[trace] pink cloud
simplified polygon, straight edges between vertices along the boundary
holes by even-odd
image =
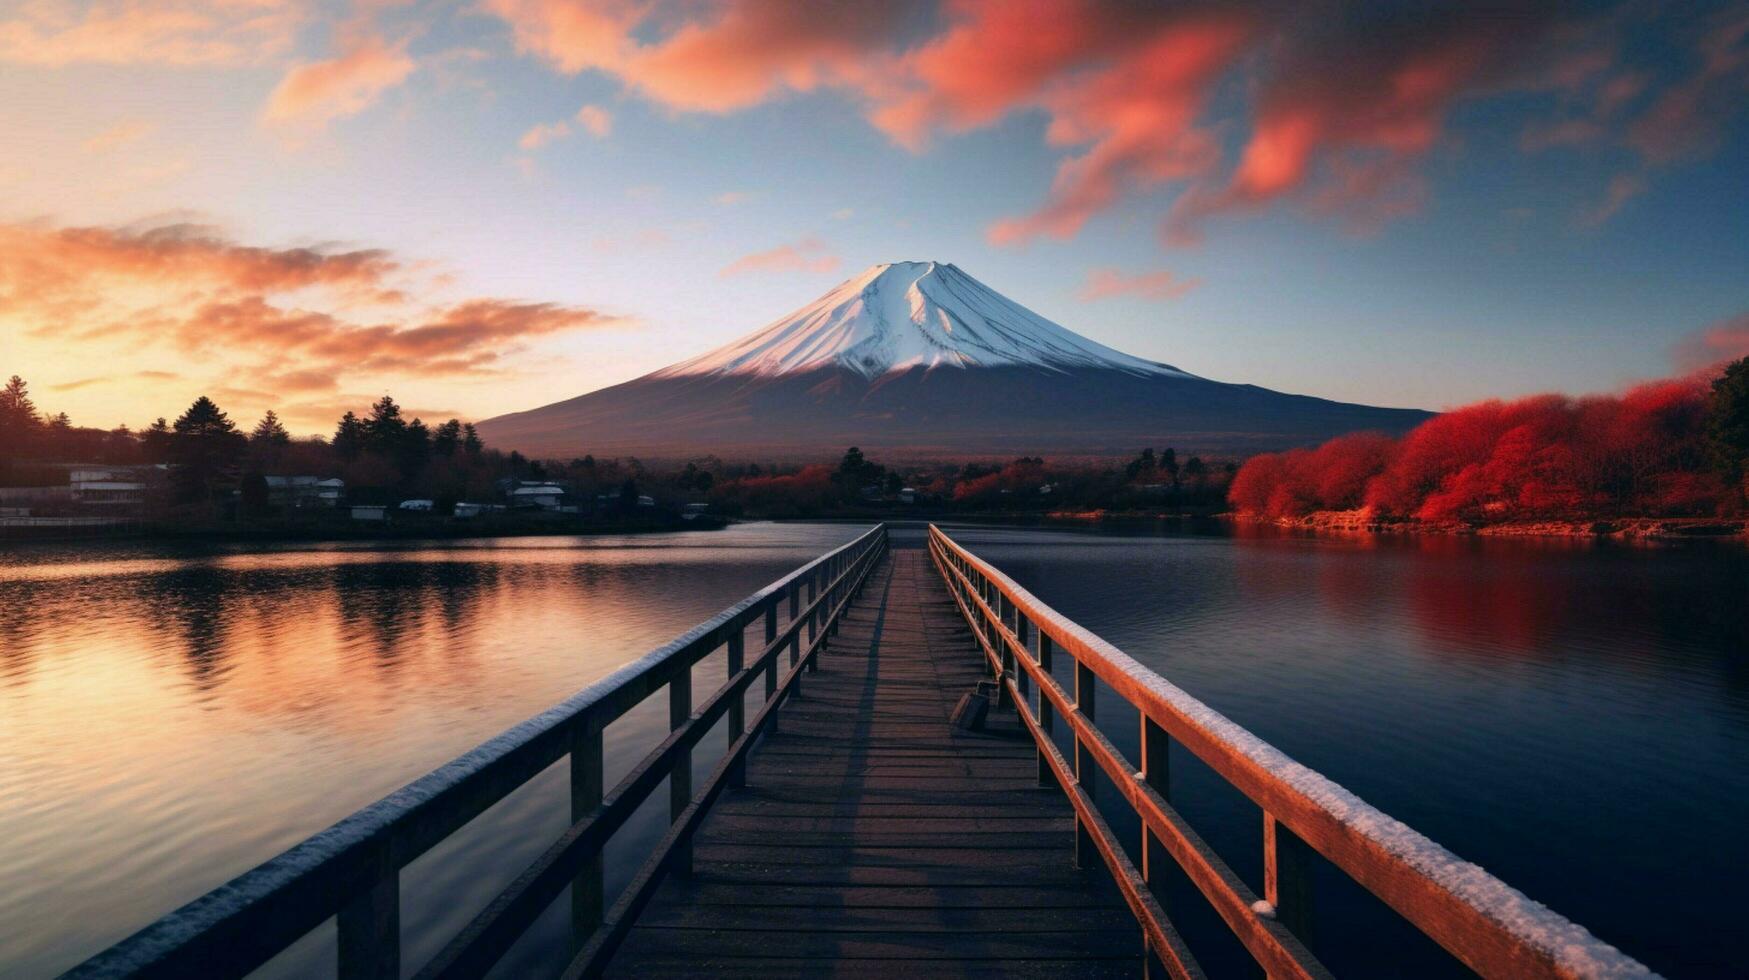
[[[130,65],[213,66],[253,65],[268,61],[289,49],[306,12],[302,5],[278,3],[273,0],[153,0],[149,2],[78,2],[74,0],[36,0],[9,6],[8,12],[0,14],[0,60],[53,67],[85,63]]]
[[[518,144],[521,149],[530,151],[538,149],[569,134],[570,130],[567,123],[561,121],[549,124],[538,124],[525,131],[519,139]]]
[[[817,239],[809,238],[793,244],[786,244],[764,251],[743,256],[721,270],[719,276],[725,278],[756,272],[802,272],[822,274],[836,270],[841,263],[840,257],[830,252],[825,244]]]
[[[1468,3],[1413,10],[1350,0],[1319,4],[1233,3],[1120,3],[1107,0],[943,0],[939,3],[798,4],[790,0],[606,0],[487,0],[487,6],[511,25],[518,49],[569,73],[596,69],[672,111],[731,112],[794,93],[833,89],[853,100],[875,126],[900,145],[919,152],[936,136],[988,126],[1019,112],[1045,119],[1045,141],[1062,153],[1048,194],[1037,208],[993,222],[985,234],[998,245],[1075,236],[1091,219],[1125,200],[1172,186],[1181,191],[1161,232],[1169,242],[1193,243],[1209,217],[1291,203],[1364,234],[1423,209],[1429,195],[1419,166],[1444,141],[1454,105],[1513,91],[1552,96],[1560,114],[1522,130],[1526,151],[1626,138],[1635,107],[1648,103],[1630,129],[1648,157],[1700,148],[1744,100],[1749,16],[1724,15],[1688,41],[1698,51],[1692,76],[1670,83],[1623,63],[1622,18],[1576,13],[1559,4]],[[1221,159],[1229,134],[1238,137],[1237,160]]]
[[[1093,301],[1122,296],[1133,296],[1149,300],[1162,301],[1180,298],[1201,284],[1201,279],[1181,279],[1169,270],[1129,275],[1114,267],[1091,269],[1077,296],[1084,301]]]
[[[1727,363],[1749,356],[1749,313],[1743,313],[1712,324],[1678,343],[1672,350],[1672,358],[1677,369],[1684,372],[1711,372]]]
[[[1582,211],[1578,219],[1581,226],[1589,228],[1599,227],[1608,221],[1629,201],[1644,192],[1646,185],[1642,177],[1632,174],[1618,174],[1610,180],[1602,200]]]
[[[1739,10],[1713,18],[1696,43],[1696,67],[1691,75],[1662,92],[1633,124],[1629,132],[1629,142],[1650,161],[1663,164],[1698,152],[1712,144],[1725,122],[1749,100],[1749,12]]]
[[[574,117],[576,121],[586,132],[597,138],[605,138],[611,133],[613,122],[613,116],[607,110],[595,105],[584,105],[577,112]]]
[[[376,36],[362,36],[349,42],[341,55],[334,59],[299,64],[290,69],[271,94],[263,111],[263,120],[272,123],[300,122],[320,125],[336,119],[356,114],[373,104],[384,92],[401,84],[414,69],[416,63],[406,54],[404,45],[391,45]]]

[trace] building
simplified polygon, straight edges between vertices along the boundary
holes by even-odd
[[[113,466],[81,466],[70,469],[68,478],[71,501],[77,504],[107,507],[144,505],[148,488],[146,473],[151,467]]]
[[[291,476],[265,476],[271,504],[280,508],[329,507],[337,506],[344,493],[345,481],[335,478],[325,479],[311,475]]]
[[[556,484],[531,484],[517,487],[510,492],[511,506],[518,508],[536,508],[556,511],[562,508],[566,491]]]
[[[387,517],[387,508],[382,505],[351,505],[350,510],[350,517],[356,521],[385,521]]]

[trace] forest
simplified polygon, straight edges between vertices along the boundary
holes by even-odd
[[[1270,519],[1294,519],[1325,511],[1364,511],[1380,520],[1485,523],[1547,519],[1579,520],[1616,517],[1705,517],[1741,515],[1745,507],[1745,460],[1749,458],[1749,357],[1711,374],[1645,383],[1621,394],[1576,398],[1553,394],[1468,405],[1440,414],[1398,439],[1374,433],[1349,434],[1314,448],[1253,456],[1239,469],[1229,492],[1235,511]]]

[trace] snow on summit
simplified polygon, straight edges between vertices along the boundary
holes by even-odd
[[[950,263],[901,262],[875,265],[800,310],[730,344],[654,373],[655,378],[732,374],[780,375],[837,367],[871,378],[912,368],[1030,366],[1059,372],[1079,368],[1117,369],[1136,376],[1195,377],[1171,366],[1130,356],[1076,334],[997,293]]]

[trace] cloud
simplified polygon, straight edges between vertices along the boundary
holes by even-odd
[[[1084,301],[1093,301],[1122,296],[1134,296],[1149,300],[1162,301],[1180,298],[1201,284],[1201,279],[1181,279],[1169,270],[1129,275],[1114,267],[1091,269],[1077,296]]]
[[[854,217],[855,213],[854,209],[846,207],[832,211],[828,216],[831,220],[838,221],[848,220]]]
[[[401,84],[415,68],[415,63],[406,53],[404,44],[391,45],[372,34],[351,39],[340,56],[332,59],[298,64],[290,69],[271,94],[263,111],[263,120],[269,123],[299,123],[318,126],[337,119],[357,114],[372,105],[384,92]]]
[[[1742,313],[1711,325],[1678,342],[1672,350],[1672,360],[1679,371],[1688,373],[1704,371],[1710,373],[1727,363],[1749,356],[1749,313]]]
[[[33,0],[12,5],[0,17],[0,60],[46,67],[86,64],[233,67],[267,63],[289,49],[306,12],[302,4],[264,0]]]
[[[669,110],[723,113],[826,88],[848,97],[895,143],[920,152],[939,136],[986,127],[1022,112],[1043,117],[1045,142],[1061,156],[1047,195],[1035,209],[994,221],[985,234],[998,245],[1070,237],[1125,200],[1164,190],[1178,193],[1161,235],[1169,243],[1192,244],[1216,215],[1261,211],[1285,202],[1364,234],[1423,210],[1431,194],[1420,167],[1449,137],[1451,113],[1464,101],[1515,95],[1523,106],[1554,99],[1562,112],[1522,127],[1525,151],[1632,138],[1649,158],[1698,151],[1744,103],[1749,16],[1673,13],[1655,26],[1695,52],[1692,70],[1674,79],[1629,63],[1647,47],[1624,40],[1643,20],[1577,3],[1527,4],[1502,0],[1405,5],[1332,0],[1308,4],[1273,2],[1122,3],[1109,0],[949,0],[939,3],[805,5],[783,0],[610,0],[586,5],[560,0],[487,0],[487,8],[510,24],[519,50],[567,73],[597,70]]]
[[[525,132],[518,140],[519,147],[524,150],[533,151],[568,135],[570,131],[567,123],[562,121],[548,124],[537,124]]]
[[[817,239],[809,238],[792,244],[786,244],[764,251],[743,256],[722,269],[718,276],[725,278],[756,272],[803,272],[819,274],[830,273],[839,267],[841,260],[837,255],[831,253],[825,244]]]
[[[730,191],[716,195],[713,199],[714,203],[728,208],[743,203],[751,198],[751,193],[740,191]]]
[[[87,152],[99,154],[109,152],[142,139],[153,130],[152,124],[138,120],[119,123],[85,140],[81,145]]]
[[[613,124],[613,115],[607,110],[598,106],[586,104],[579,109],[574,117],[579,126],[586,132],[599,139],[607,137],[611,132]]]
[[[519,146],[525,150],[532,151],[568,136],[572,130],[570,122],[563,120],[551,123],[534,125],[519,138]],[[613,119],[609,111],[593,105],[583,105],[573,117],[578,127],[598,139],[607,137],[611,132]]]
[[[713,5],[680,5],[660,12],[655,5],[629,0],[609,0],[585,5],[562,0],[488,0],[486,8],[510,23],[518,50],[539,57],[570,75],[590,68],[611,72],[658,103],[682,110],[724,112],[746,108],[784,92],[804,92],[830,85],[873,85],[869,55],[897,39],[921,1],[801,5],[783,0],[734,0]],[[665,36],[645,43],[640,31],[667,28]]]
[[[433,287],[419,276],[425,263],[403,261],[382,250],[327,247],[272,248],[239,244],[211,228],[186,224],[130,229],[0,224],[0,328],[74,347],[89,343],[111,353],[127,344],[139,351],[174,354],[195,364],[226,364],[252,387],[296,393],[338,390],[342,378],[359,375],[406,378],[504,374],[530,341],[557,334],[627,325],[627,320],[584,307],[488,297],[417,303]]]
[[[1696,65],[1690,75],[1662,92],[1632,125],[1628,141],[1651,163],[1667,163],[1709,149],[1727,121],[1749,101],[1749,12],[1738,8],[1711,19],[1699,33],[1695,55]]]
[[[1578,217],[1578,223],[1584,228],[1598,228],[1612,218],[1627,202],[1643,193],[1646,187],[1645,181],[1642,177],[1632,174],[1618,174],[1610,180],[1603,199],[1583,210]]]
[[[93,385],[108,382],[110,378],[103,376],[97,376],[56,384],[49,385],[50,390],[61,392],[73,391]]]

